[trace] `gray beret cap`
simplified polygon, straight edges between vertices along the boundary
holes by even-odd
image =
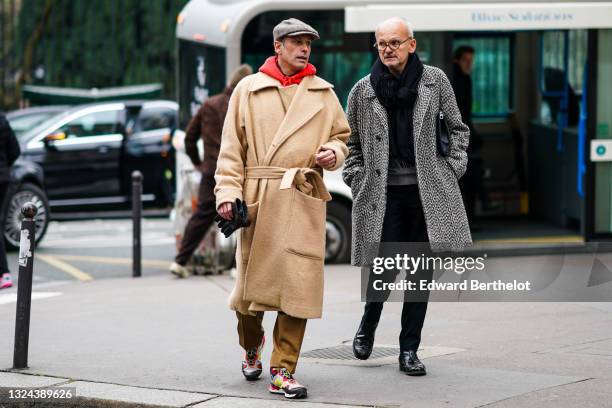
[[[273,32],[273,36],[275,41],[279,40],[286,36],[310,35],[315,39],[320,39],[319,35],[317,31],[309,25],[299,20],[294,18],[290,18],[282,21],[274,27]]]

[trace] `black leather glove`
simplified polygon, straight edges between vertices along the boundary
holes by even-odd
[[[215,218],[216,223],[217,221],[219,227],[226,238],[230,236],[234,232],[238,229],[247,226],[251,224],[248,221],[248,209],[246,203],[238,198],[232,205],[232,220],[227,220],[218,215]]]

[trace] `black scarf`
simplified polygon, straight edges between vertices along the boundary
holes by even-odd
[[[386,66],[378,58],[372,67],[370,80],[378,100],[387,109],[389,123],[390,156],[408,162],[410,166],[415,166],[413,124],[413,110],[418,94],[417,88],[423,72],[423,65],[416,53],[411,53],[405,68],[399,78],[392,74]]]

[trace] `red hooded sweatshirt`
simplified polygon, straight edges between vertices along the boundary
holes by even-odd
[[[278,65],[277,60],[278,56],[272,56],[267,58],[264,64],[259,68],[259,72],[264,73],[281,82],[283,87],[288,86],[295,84],[299,84],[304,77],[311,75],[315,75],[317,71],[313,64],[308,63],[306,67],[302,70],[291,76],[287,76],[283,74]]]

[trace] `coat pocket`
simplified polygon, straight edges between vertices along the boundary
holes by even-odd
[[[248,260],[249,258],[251,248],[255,229],[255,224],[258,212],[259,202],[251,204],[247,204],[248,214],[247,221],[248,219],[249,226],[240,229],[240,246],[242,258],[243,262]]]
[[[450,171],[450,172],[455,179],[458,179],[457,175],[455,171],[452,167],[448,160],[444,159],[445,162],[447,166]]]
[[[448,179],[452,179],[457,180],[457,177],[455,172],[450,164],[445,157],[443,157],[438,155],[436,156],[438,163],[439,167]]]
[[[287,228],[285,248],[289,252],[304,257],[316,259],[323,259],[325,252],[325,238],[326,230],[325,226],[326,212],[326,202],[318,198],[307,195],[294,188],[292,192],[291,214]]]

